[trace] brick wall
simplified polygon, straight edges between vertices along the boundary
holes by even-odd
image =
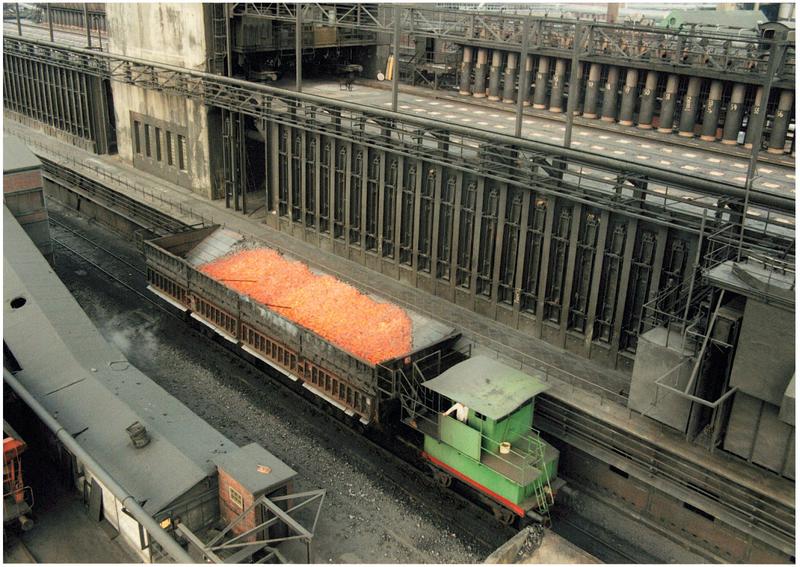
[[[17,191],[38,188],[42,188],[42,177],[40,169],[22,172],[5,174],[3,178],[3,193],[11,193]]]
[[[242,485],[221,468],[218,468],[219,484],[220,514],[226,523],[230,523],[236,518],[253,503],[253,495],[248,492]],[[238,535],[256,526],[256,510],[254,507],[241,521],[234,526],[232,532]],[[241,505],[232,498],[231,488],[241,495]],[[255,535],[244,538],[244,541],[255,541]]]

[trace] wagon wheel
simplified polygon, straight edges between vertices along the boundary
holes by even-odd
[[[510,510],[503,507],[498,506],[493,508],[493,512],[494,516],[502,525],[507,526],[511,525],[514,521],[515,517],[514,513]]]
[[[453,477],[450,475],[438,469],[434,469],[433,473],[434,479],[438,484],[444,488],[449,488],[452,484]]]

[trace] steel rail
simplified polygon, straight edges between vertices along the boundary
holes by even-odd
[[[317,95],[289,90],[209,73],[130,57],[80,48],[66,47],[46,41],[12,37],[4,37],[4,52],[34,59],[31,47],[61,52],[62,57],[47,56],[46,63],[73,65],[75,69],[100,77],[159,91],[173,92],[192,98],[210,106],[219,106],[221,101],[215,99],[215,92],[220,95],[229,94],[229,89],[241,89],[250,98],[237,104],[237,110],[252,116],[256,107],[260,110],[258,117],[274,117],[264,105],[273,98],[286,98],[297,103],[305,103],[382,119],[394,124],[400,122],[423,129],[455,134],[494,145],[502,145],[514,150],[521,149],[539,153],[557,159],[568,160],[576,164],[609,170],[625,177],[637,175],[649,182],[664,183],[672,187],[714,196],[724,196],[744,200],[746,193],[744,188],[731,184],[678,173],[630,161],[615,159],[504,134],[486,132],[442,121],[421,117],[412,113],[398,112],[370,107]],[[752,190],[749,199],[750,203],[792,213],[796,207],[794,198],[761,191]],[[133,78],[131,69],[119,69],[127,65],[142,67],[140,76],[145,82]],[[159,71],[173,74],[161,83],[156,75]],[[79,64],[70,61],[70,55],[79,56]],[[13,43],[18,43],[19,53],[14,53]],[[187,79],[197,79],[194,85]]]

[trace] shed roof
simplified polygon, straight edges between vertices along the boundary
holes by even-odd
[[[104,339],[5,206],[3,216],[4,254],[3,295],[3,322],[4,340],[22,368],[15,376],[98,463],[141,503],[146,512],[155,514],[183,495],[203,479],[216,473],[215,459],[219,454],[238,450],[234,444],[128,362],[120,351]],[[137,420],[147,428],[151,442],[141,449],[135,449],[125,429]],[[15,297],[24,297],[26,303],[14,310],[10,304]]]
[[[452,367],[437,377],[422,384],[426,388],[445,396],[495,420],[503,418],[549,387],[537,378],[488,357],[480,355],[471,358]]]
[[[261,446],[255,443],[251,443],[227,454],[221,455],[215,459],[215,463],[238,482],[250,493],[256,496],[267,494],[272,490],[283,485],[296,475],[295,471]]]
[[[40,161],[33,153],[18,137],[5,134],[3,136],[3,173],[6,174],[41,168],[42,165]]]

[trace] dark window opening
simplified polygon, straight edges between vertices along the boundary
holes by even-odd
[[[612,465],[609,465],[609,470],[614,473],[624,478],[629,478],[629,474],[626,472]]]
[[[703,517],[712,522],[715,521],[715,517],[707,512],[696,507],[688,503],[684,502],[683,507]]]

